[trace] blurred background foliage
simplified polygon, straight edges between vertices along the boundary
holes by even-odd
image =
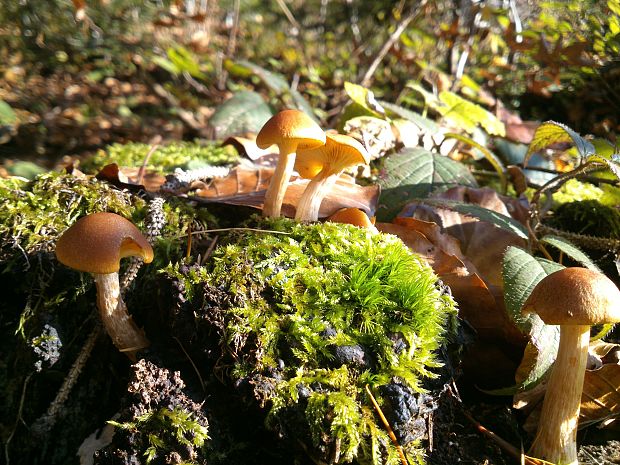
[[[239,90],[257,91],[273,109],[294,105],[310,110],[325,124],[334,126],[348,99],[343,87],[345,80],[371,88],[377,98],[420,110],[424,102],[409,84],[416,83],[433,92],[449,90],[461,93],[495,111],[504,106],[517,111],[525,119],[562,119],[577,130],[616,139],[620,98],[618,51],[620,47],[620,1],[445,0],[393,1],[274,0],[267,2],[252,0],[149,0],[24,0],[6,3],[0,11],[0,155],[7,157],[48,156],[92,150],[113,142],[146,141],[157,135],[176,140],[219,135],[208,123],[217,108]]]

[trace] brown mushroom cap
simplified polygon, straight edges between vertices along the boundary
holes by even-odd
[[[139,230],[128,220],[114,213],[101,212],[88,215],[80,219],[64,232],[56,244],[56,255],[58,260],[65,265],[80,271],[101,274],[118,272],[121,258],[129,256],[141,256],[145,263],[150,263],[153,258],[153,251],[151,246]]]
[[[347,224],[351,224],[355,226],[372,229],[375,229],[374,225],[368,216],[365,212],[357,208],[342,208],[327,218],[327,221],[338,223]]]
[[[546,324],[557,325],[589,325],[620,322],[620,292],[614,283],[603,274],[589,269],[577,267],[572,267],[557,271],[543,278],[535,287],[523,306],[522,313],[537,313]]]
[[[315,148],[298,151],[295,163],[295,170],[304,178],[314,178],[326,165],[335,172],[339,172],[346,168],[362,164],[368,164],[370,160],[370,156],[362,144],[355,139],[349,136],[340,134],[327,134],[326,135],[326,145]]]
[[[279,145],[283,143],[291,143],[301,149],[315,147],[325,144],[325,133],[316,122],[304,113],[298,110],[290,109],[281,111],[268,120],[257,135],[256,143],[259,148],[265,149],[274,144]]]

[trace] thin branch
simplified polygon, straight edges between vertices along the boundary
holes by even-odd
[[[390,35],[362,78],[359,84],[364,87],[368,87],[372,81],[373,75],[381,62],[406,28],[420,13],[426,5],[426,0],[424,0],[410,10],[410,12],[404,17],[400,21],[392,34]]]

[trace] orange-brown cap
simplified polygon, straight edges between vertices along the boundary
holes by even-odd
[[[326,135],[326,145],[315,148],[298,151],[295,163],[295,169],[302,177],[307,179],[315,177],[325,166],[329,166],[331,171],[338,172],[350,167],[362,164],[368,164],[370,160],[370,156],[362,144],[355,139],[349,136],[340,134],[327,134]]]
[[[293,109],[281,111],[268,120],[259,132],[256,139],[256,143],[259,148],[265,149],[274,144],[279,145],[287,144],[302,148],[308,148],[320,146],[325,144],[325,134],[318,124],[303,112]]]
[[[346,224],[351,224],[360,227],[376,230],[374,225],[366,213],[357,208],[342,208],[327,218],[327,221]]]
[[[620,292],[614,283],[603,274],[589,269],[577,267],[572,267],[557,271],[543,278],[535,287],[523,306],[522,313],[537,313],[546,324],[557,325],[589,325],[620,322]]]
[[[80,271],[101,274],[118,272],[121,258],[129,256],[141,256],[145,263],[150,263],[153,258],[153,251],[151,246],[139,230],[128,220],[114,213],[101,212],[88,215],[81,218],[64,232],[57,242],[56,247],[56,255],[58,260],[65,265]]]

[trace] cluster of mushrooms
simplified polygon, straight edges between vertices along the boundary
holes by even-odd
[[[577,465],[576,435],[588,350],[591,325],[620,321],[620,291],[605,275],[585,268],[566,268],[549,275],[539,282],[523,306],[523,313],[537,313],[545,323],[560,326],[560,343],[556,360],[549,378],[538,430],[530,454],[556,464]],[[279,217],[287,185],[293,170],[310,181],[299,201],[295,218],[300,221],[317,221],[322,200],[345,169],[369,162],[369,155],[361,144],[349,136],[325,133],[311,118],[297,110],[284,110],[270,119],[258,133],[257,144],[261,149],[276,144],[281,154],[265,197],[263,217]],[[153,250],[141,232],[127,219],[112,213],[96,213],[81,218],[59,238],[56,248],[57,259],[68,267],[93,274],[97,289],[97,305],[103,325],[116,347],[135,362],[137,351],[148,347],[149,342],[144,333],[133,321],[120,294],[118,271],[121,257],[138,256],[147,264],[153,260]],[[331,221],[349,223],[376,230],[365,213],[357,209],[344,209],[329,217]]]
[[[299,221],[317,221],[322,201],[332,188],[343,171],[361,164],[369,164],[370,157],[364,146],[355,139],[346,135],[326,133],[309,117],[299,110],[289,109],[280,112],[267,121],[258,134],[256,141],[259,148],[265,149],[277,144],[280,155],[272,179],[266,192],[263,209],[263,217],[279,217],[287,186],[293,171],[297,171],[302,178],[310,180],[297,205],[295,219]]]

